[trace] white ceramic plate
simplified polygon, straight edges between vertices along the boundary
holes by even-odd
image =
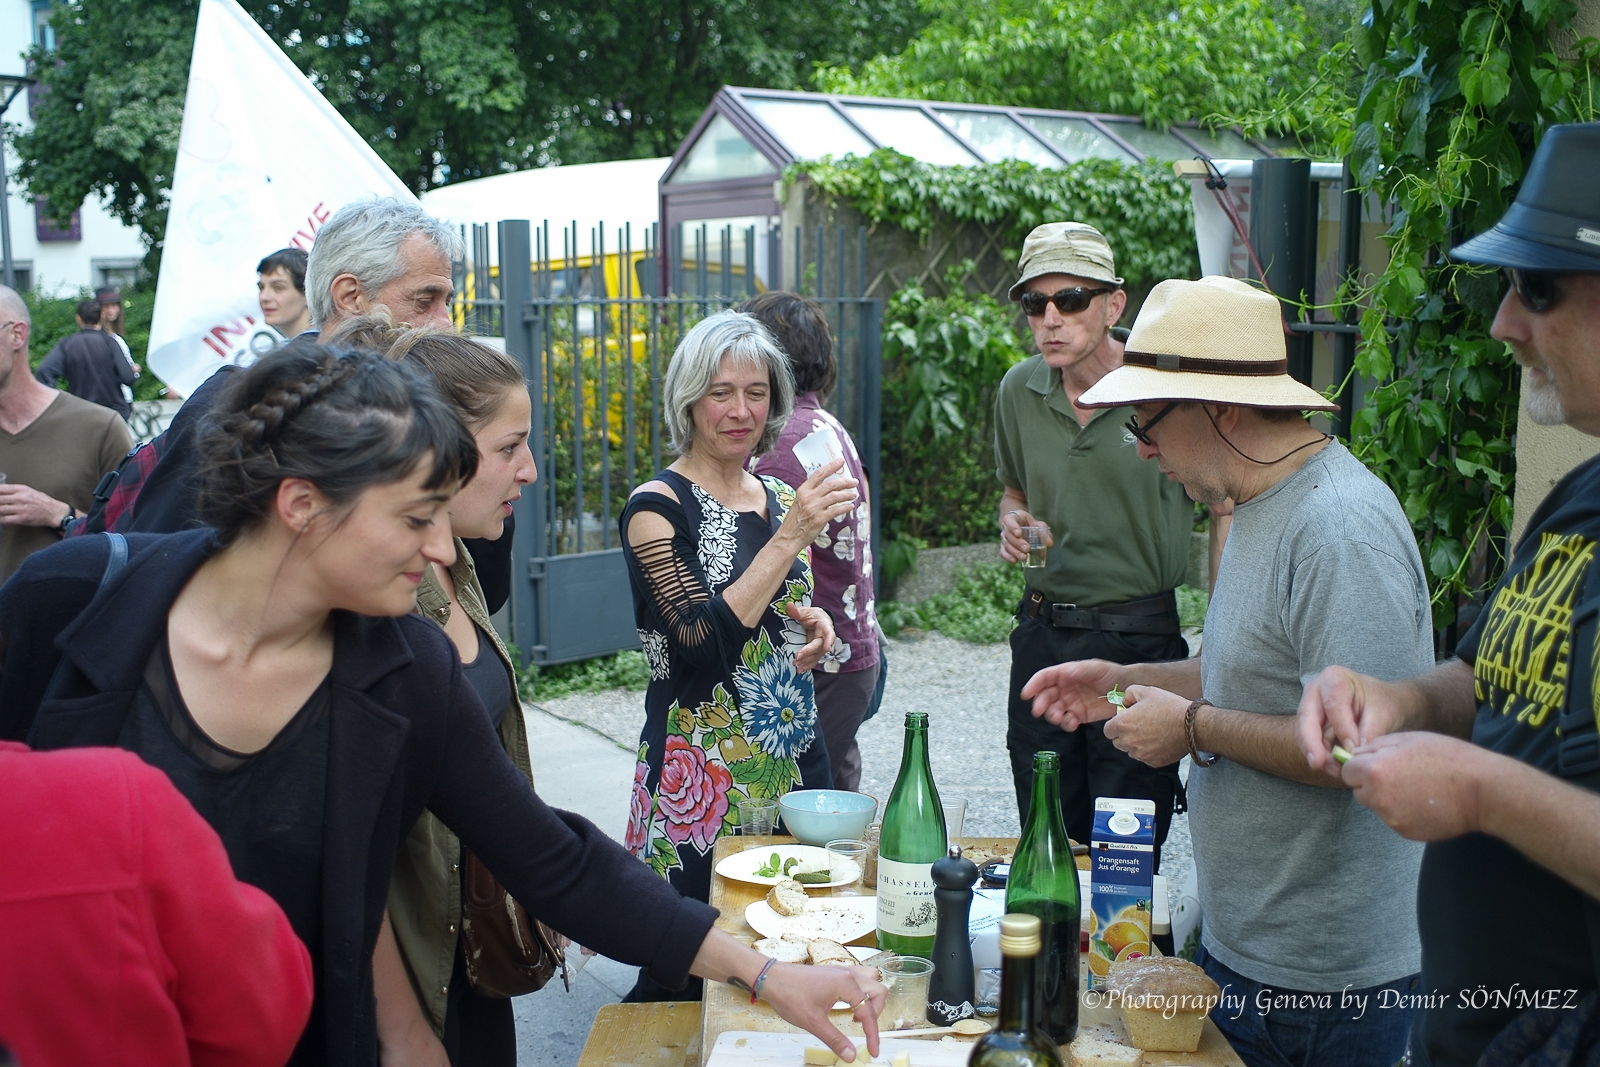
[[[771,845],[751,848],[727,857],[716,866],[716,873],[727,879],[762,885],[775,885],[783,876],[757,875],[756,870],[769,863],[775,852],[780,858],[780,871],[783,862],[791,858],[826,866],[830,860],[825,848],[807,845]],[[806,889],[818,889],[847,884],[855,880],[856,875],[852,873],[847,877],[840,877],[826,883],[806,883]]]
[[[803,914],[792,916],[780,916],[763,899],[752,903],[746,908],[745,917],[748,925],[763,937],[780,937],[787,934],[808,938],[825,938],[844,944],[873,932],[876,928],[876,897],[846,897],[838,898],[812,899]]]

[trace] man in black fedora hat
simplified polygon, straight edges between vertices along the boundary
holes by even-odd
[[[1418,918],[1423,947],[1422,996],[1412,1036],[1412,1062],[1444,1067],[1460,1064],[1591,1063],[1600,1041],[1600,994],[1596,993],[1600,938],[1600,758],[1597,620],[1600,616],[1600,574],[1594,573],[1600,530],[1600,457],[1581,464],[1556,485],[1531,518],[1501,581],[1452,660],[1409,682],[1385,683],[1340,667],[1328,668],[1307,685],[1299,713],[1300,744],[1311,765],[1340,776],[1386,823],[1408,838],[1427,842],[1418,885]],[[1524,368],[1528,413],[1538,424],[1563,424],[1600,437],[1600,128],[1599,124],[1555,126],[1546,131],[1515,202],[1495,227],[1451,251],[1452,259],[1502,268],[1510,285],[1491,329]],[[1341,765],[1331,753],[1335,744],[1355,754]]]

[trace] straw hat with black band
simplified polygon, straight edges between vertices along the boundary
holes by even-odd
[[[1113,407],[1158,402],[1189,402],[1293,410],[1338,410],[1336,405],[1289,375],[1280,304],[1273,296],[1242,281],[1215,275],[1197,280],[1167,280],[1155,286],[1145,300],[1126,343],[1124,365],[1108,373],[1076,400],[1081,407]]]

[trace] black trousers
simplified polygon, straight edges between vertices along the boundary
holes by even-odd
[[[1187,645],[1180,634],[1150,635],[1055,628],[1048,624],[1048,611],[1033,619],[1019,609],[1018,625],[1011,635],[1012,663],[1008,700],[1007,748],[1012,767],[1021,826],[1026,826],[1032,799],[1034,754],[1048,749],[1059,754],[1061,766],[1061,806],[1068,834],[1075,842],[1087,844],[1092,829],[1094,800],[1098,797],[1146,798],[1156,804],[1156,868],[1159,872],[1160,847],[1166,838],[1180,786],[1177,764],[1155,769],[1120,751],[1105,737],[1102,724],[1090,724],[1070,733],[1031,715],[1031,702],[1020,699],[1021,689],[1037,671],[1066,661],[1098,658],[1124,664],[1187,658]]]

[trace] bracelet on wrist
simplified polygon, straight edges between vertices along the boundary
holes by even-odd
[[[1195,723],[1198,710],[1201,706],[1215,706],[1209,701],[1202,698],[1194,701],[1189,705],[1185,717],[1185,730],[1191,758],[1195,765],[1201,767],[1208,767],[1213,765],[1218,758],[1214,755],[1204,755],[1198,750],[1195,734]]]
[[[777,961],[773,959],[769,959],[765,964],[751,987],[750,1003],[755,1004],[758,1002],[764,982],[770,969]]]

